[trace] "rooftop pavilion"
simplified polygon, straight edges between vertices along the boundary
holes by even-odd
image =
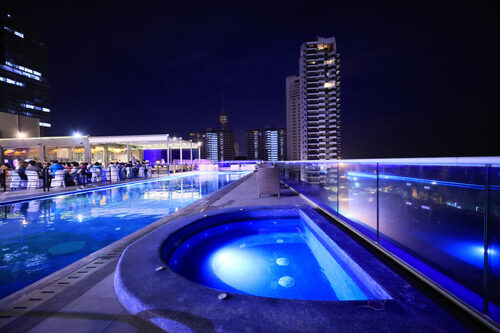
[[[182,163],[191,161],[199,156],[199,145],[181,138],[172,137],[168,134],[157,134],[155,135],[96,136],[77,135],[54,137],[24,137],[0,139],[0,156],[2,160],[29,159],[45,161],[57,159],[62,162],[79,161],[107,163],[111,161],[129,161],[134,157],[139,160],[145,159],[153,162],[163,158],[167,164],[172,163],[176,158]]]

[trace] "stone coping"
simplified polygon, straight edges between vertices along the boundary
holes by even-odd
[[[349,237],[341,230],[307,206],[247,206],[207,211],[178,219],[157,229],[131,245],[125,250],[117,266],[115,277],[115,291],[119,301],[129,312],[154,323],[166,331],[187,332],[224,332],[293,331],[308,332],[331,331],[400,331],[417,329],[421,331],[451,331],[460,332],[466,330],[457,321],[386,266],[366,249]],[[180,230],[199,229],[190,225],[201,223],[207,228],[215,222],[230,219],[235,220],[282,216],[298,216],[299,209],[305,212],[316,225],[335,242],[393,298],[388,300],[346,301],[316,301],[269,298],[234,293],[224,300],[218,300],[219,291],[193,282],[175,273],[162,259],[161,254],[169,239]],[[164,269],[156,271],[161,265]]]

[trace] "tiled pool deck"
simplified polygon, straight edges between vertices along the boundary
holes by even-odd
[[[153,230],[174,219],[207,210],[230,207],[266,205],[305,205],[305,201],[291,190],[283,188],[281,198],[273,197],[257,198],[257,187],[255,175],[251,174],[132,234],[14,294],[0,301],[0,332],[156,332],[160,331],[156,326],[126,312],[118,302],[114,290],[113,280],[115,268],[121,253],[125,247]],[[408,300],[409,305],[415,306],[411,313],[406,310],[407,304],[394,304],[401,315],[389,322],[381,309],[362,309],[370,319],[355,318],[361,311],[353,308],[349,313],[332,313],[332,317],[339,318],[338,327],[324,326],[324,331],[358,331],[363,327],[351,324],[358,322],[365,323],[364,328],[370,331],[391,331],[390,327],[395,323],[409,331],[429,331],[429,326],[437,331],[467,331],[461,325],[428,298],[408,285],[412,291],[403,295],[417,295],[418,300],[425,299],[425,304],[412,303],[416,300]],[[414,316],[421,311],[424,322],[429,314],[440,319],[435,323],[430,323],[426,326],[412,326],[420,321]],[[301,316],[309,316],[302,312],[294,319],[299,321]],[[250,327],[245,331],[252,331]],[[468,328],[475,329],[474,325]]]

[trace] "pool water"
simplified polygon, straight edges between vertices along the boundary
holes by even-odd
[[[313,230],[300,218],[285,218],[234,222],[210,228],[191,237],[185,241],[167,258],[170,267],[179,274],[195,282],[222,291],[259,296],[290,299],[321,300],[337,301],[346,300],[389,299],[389,295],[340,248],[333,241],[331,246],[324,246]]]
[[[161,218],[242,177],[245,173],[233,173],[202,173],[188,176],[180,175],[167,179],[120,186],[105,189],[28,201],[0,206],[0,299],[60,269]]]

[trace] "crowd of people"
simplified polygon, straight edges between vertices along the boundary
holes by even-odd
[[[62,163],[57,160],[53,160],[49,162],[38,162],[34,160],[16,160],[12,163],[5,162],[0,167],[0,174],[3,175],[2,180],[9,178],[11,172],[16,172],[21,180],[28,181],[27,171],[35,171],[40,179],[44,179],[45,174],[49,182],[56,177],[57,171],[66,171],[63,173],[65,186],[82,185],[87,183],[107,180],[116,181],[140,177],[146,177],[150,168],[149,161],[139,161],[134,158],[127,163],[116,160],[111,162],[106,166],[99,162],[91,163],[68,162]]]

